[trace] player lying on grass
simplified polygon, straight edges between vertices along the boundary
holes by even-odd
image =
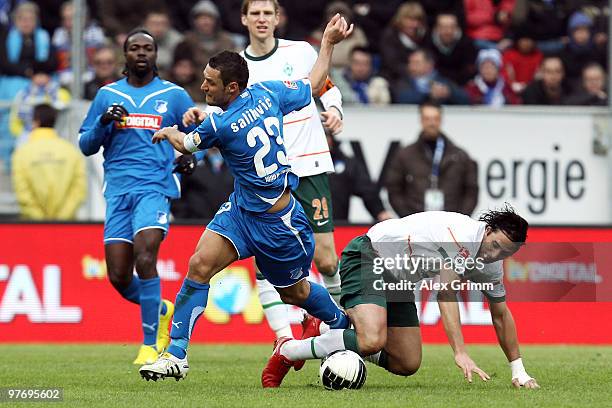
[[[490,284],[488,289],[483,291],[488,300],[493,324],[501,347],[510,363],[513,386],[538,389],[537,381],[529,376],[523,367],[514,320],[505,300],[505,291],[503,283],[503,260],[516,252],[526,240],[528,223],[507,206],[504,210],[487,212],[477,221],[461,214],[448,212],[426,212],[378,223],[364,235],[354,238],[343,251],[340,263],[342,303],[355,329],[330,329],[320,324],[320,336],[302,340],[280,338],[262,374],[263,387],[278,387],[291,367],[301,360],[322,358],[337,350],[352,350],[394,374],[408,376],[417,372],[421,363],[421,337],[416,307],[412,291],[393,292],[381,290],[383,275],[385,284],[401,282],[404,277],[414,284],[439,274],[440,284],[448,284],[447,289],[438,291],[438,300],[444,328],[455,357],[455,362],[470,383],[474,372],[484,381],[490,380],[489,375],[477,366],[467,353],[462,335],[456,292],[450,283],[462,280]],[[408,273],[400,271],[393,263],[397,256],[404,254],[411,260]],[[391,265],[381,262],[391,259]]]
[[[163,143],[166,139],[177,151],[189,153],[215,146],[219,148],[235,179],[234,190],[228,202],[223,204],[203,234],[189,263],[188,274],[177,296],[169,349],[155,363],[141,367],[140,374],[148,380],[169,377],[184,378],[189,369],[186,357],[188,344],[194,325],[203,312],[207,302],[210,279],[234,261],[254,256],[259,269],[276,288],[284,302],[300,306],[334,328],[348,327],[348,320],[323,287],[307,280],[314,250],[313,232],[301,206],[290,194],[297,187],[298,177],[291,171],[283,144],[283,115],[310,105],[312,95],[320,91],[326,78],[334,45],[350,35],[352,31],[344,19],[337,15],[330,20],[323,35],[324,43],[308,80],[263,82],[247,87],[249,72],[246,61],[236,53],[225,51],[211,58],[205,69],[202,87],[209,105],[221,107],[223,113],[209,115],[195,130],[187,135],[177,130],[176,126],[160,130],[153,136],[153,143]]]

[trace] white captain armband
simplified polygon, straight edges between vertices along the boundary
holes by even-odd
[[[199,151],[198,147],[201,142],[201,139],[198,133],[194,131],[184,136],[183,143],[185,149],[192,153]]]

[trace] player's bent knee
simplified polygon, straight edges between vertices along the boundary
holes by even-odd
[[[367,332],[357,333],[357,341],[360,353],[365,356],[377,353],[378,352],[383,349],[386,343],[386,331],[373,331]]]
[[[415,374],[419,370],[420,366],[420,361],[401,361],[397,363],[389,366],[388,370],[394,374],[402,376],[410,376]]]
[[[301,305],[305,303],[308,297],[309,292],[307,288],[303,287],[299,287],[291,288],[292,289],[287,288],[283,288],[283,290],[279,290],[277,289],[280,295],[281,300],[286,304],[297,305]]]
[[[319,272],[324,275],[331,276],[335,274],[337,270],[338,264],[338,258],[336,254],[332,252],[328,252],[321,255],[319,257],[315,256],[314,260],[316,265]]]
[[[119,270],[109,269],[107,273],[110,282],[116,289],[120,289],[127,288],[130,283],[132,278],[130,274],[121,273]]]
[[[214,267],[204,255],[200,252],[196,252],[196,253],[192,255],[189,261],[189,268],[188,277],[191,279],[195,278],[200,282],[209,282],[215,273]]]
[[[134,261],[137,273],[141,274],[141,272],[155,270],[156,264],[156,257],[153,253],[146,251],[135,254],[135,259]]]

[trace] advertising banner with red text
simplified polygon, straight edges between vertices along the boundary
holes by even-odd
[[[101,224],[0,224],[0,342],[137,342],[141,340],[139,307],[126,301],[112,288],[106,277]],[[543,343],[612,344],[612,326],[607,319],[612,313],[612,299],[611,274],[606,267],[612,260],[612,229],[564,228],[530,228],[529,245],[505,262],[505,281],[508,303],[517,323],[520,341],[524,343]],[[194,332],[193,342],[252,343],[271,342],[274,336],[265,322],[254,282],[253,260],[238,261],[213,279],[207,307]],[[158,263],[164,297],[173,300],[184,278],[189,258],[203,230],[200,226],[173,225],[161,248]],[[466,342],[490,343],[496,341],[486,301],[472,299],[467,302],[459,302]],[[423,292],[419,306],[423,340],[427,343],[446,342],[434,293]],[[337,227],[335,234],[338,253],[354,237],[367,231],[363,226]],[[291,308],[291,319],[297,323],[302,315],[298,309]],[[557,262],[555,251],[562,251],[567,260]],[[541,244],[561,243],[551,247],[537,247]]]

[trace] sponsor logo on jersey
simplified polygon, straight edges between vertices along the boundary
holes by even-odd
[[[158,115],[142,114],[131,114],[125,117],[120,123],[116,122],[116,127],[119,129],[136,129],[157,130],[161,129],[162,121],[162,117]]]
[[[284,85],[288,88],[291,89],[296,90],[298,89],[298,85],[296,81],[283,81]]]
[[[168,102],[164,100],[156,100],[155,102],[155,106],[154,108],[157,112],[162,114],[167,112],[168,110]]]

